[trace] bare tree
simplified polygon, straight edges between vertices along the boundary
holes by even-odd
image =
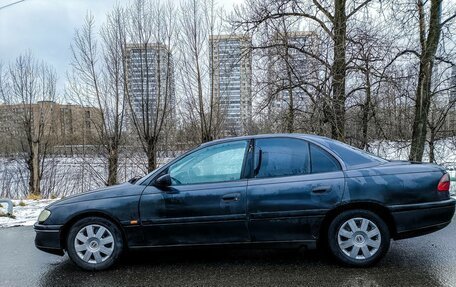
[[[429,115],[427,120],[427,124],[429,131],[429,137],[426,139],[429,146],[429,162],[436,162],[435,153],[435,147],[436,141],[447,138],[456,136],[456,129],[451,123],[447,123],[449,116],[454,110],[456,106],[456,71],[455,65],[445,65],[440,62],[441,69],[434,68],[434,78],[439,79],[433,81],[433,85],[432,92]]]
[[[429,10],[429,19],[427,24],[426,18],[425,3],[423,0],[418,0],[417,3],[420,48],[421,52],[419,56],[420,64],[416,94],[415,105],[415,116],[413,126],[411,149],[409,159],[415,161],[421,161],[423,155],[427,131],[427,122],[431,101],[431,84],[435,57],[439,43],[442,26],[441,14],[442,4],[442,0],[431,0]]]
[[[174,40],[177,35],[175,15],[177,11],[171,3],[163,4],[159,2],[148,2],[141,0],[136,0],[128,11],[129,20],[128,27],[128,38],[131,43],[127,47],[127,62],[124,81],[129,85],[126,90],[129,108],[130,121],[133,129],[134,129],[148,160],[147,171],[155,170],[157,163],[157,148],[160,143],[164,144],[164,139],[172,133],[175,116],[174,63],[172,56]]]
[[[119,154],[123,139],[125,110],[126,106],[124,66],[125,47],[124,34],[124,9],[117,7],[109,14],[107,22],[102,30],[102,37],[101,48],[98,44],[95,28],[94,18],[90,15],[86,17],[83,27],[76,31],[71,49],[72,53],[71,71],[69,78],[68,94],[81,105],[95,107],[100,110],[101,124],[97,125],[98,140],[108,161],[108,176],[104,181],[106,185],[116,184],[118,180],[118,174]]]
[[[335,0],[332,2],[314,0],[310,1],[289,0],[273,1],[263,1],[251,0],[236,10],[232,19],[232,23],[236,29],[244,29],[245,32],[254,33],[264,26],[266,26],[280,18],[293,18],[304,19],[314,23],[315,29],[319,29],[325,33],[332,43],[332,56],[327,58],[303,49],[302,52],[317,60],[328,68],[330,72],[331,101],[328,101],[327,118],[331,126],[331,136],[336,139],[345,140],[345,118],[347,65],[346,60],[347,38],[347,26],[350,19],[355,17],[357,13],[367,6],[373,0],[357,1]]]
[[[214,0],[185,0],[181,7],[180,20],[181,37],[180,35],[180,53],[181,57],[179,67],[181,75],[181,91],[185,95],[188,114],[186,118],[193,122],[197,121],[199,125],[200,141],[205,142],[215,139],[219,135],[221,124],[220,118],[221,112],[218,103],[214,96],[214,89],[209,85],[215,81],[209,79],[210,75],[214,75],[214,70],[216,67],[210,65],[214,62],[210,57],[212,49],[209,37],[216,34],[218,30],[217,13]]]
[[[415,61],[419,69],[411,75],[415,82],[415,89],[413,98],[414,102],[414,109],[411,142],[411,147],[409,159],[415,161],[422,161],[423,155],[427,139],[428,119],[433,95],[432,88],[436,79],[433,75],[434,73],[436,62],[444,62],[451,65],[453,56],[447,52],[445,47],[454,46],[454,33],[450,30],[454,30],[454,20],[456,17],[454,10],[454,4],[438,0],[430,1],[402,1],[394,2],[392,15],[398,15],[398,21],[403,31],[402,43],[403,48],[398,51],[394,57],[394,61],[399,60],[403,57],[408,57],[407,61]],[[442,34],[446,30],[448,30],[447,35]],[[409,58],[412,56],[416,58]]]
[[[43,175],[45,160],[50,148],[52,144],[54,129],[50,101],[54,101],[56,96],[56,75],[53,69],[44,63],[39,63],[30,53],[18,56],[15,61],[9,65],[7,75],[3,74],[1,93],[3,102],[9,104],[11,136],[14,137],[24,157],[24,161],[29,173],[28,193],[39,196],[41,193],[41,187],[40,183]],[[9,82],[7,85],[5,81]]]

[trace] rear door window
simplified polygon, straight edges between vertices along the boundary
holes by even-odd
[[[259,139],[255,140],[254,173],[255,178],[262,178],[288,176],[301,175],[310,173],[309,148],[308,143],[302,140],[290,138],[270,138],[266,139]]]

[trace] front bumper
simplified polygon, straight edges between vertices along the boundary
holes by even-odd
[[[414,204],[400,205],[390,206],[389,208],[395,222],[396,230],[395,239],[401,239],[419,236],[422,235],[437,231],[447,226],[451,221],[455,212],[456,199],[449,199],[443,201]]]
[[[34,227],[36,234],[35,241],[35,245],[38,249],[43,251],[49,253],[57,255],[64,255],[63,248],[61,244],[61,225],[43,225],[35,223]]]

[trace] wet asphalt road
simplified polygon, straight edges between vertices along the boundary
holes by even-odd
[[[283,249],[271,250],[224,248],[198,249],[174,251],[158,251],[138,252],[127,256],[113,269],[101,272],[88,272],[80,270],[70,262],[67,256],[62,257],[49,255],[34,248],[34,232],[32,227],[21,227],[0,229],[0,286],[119,286],[123,285],[134,286],[320,286],[456,286],[456,217],[454,222],[446,228],[436,233],[416,238],[393,242],[387,257],[376,266],[366,269],[357,269],[340,267],[329,258],[317,251],[299,251],[292,249]]]

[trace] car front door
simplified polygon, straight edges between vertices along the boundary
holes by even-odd
[[[147,245],[168,245],[207,244],[231,242],[245,242],[249,240],[246,218],[246,190],[247,182],[244,176],[244,167],[248,153],[250,141],[246,140],[240,140],[207,146],[193,152],[172,164],[164,171],[170,175],[172,184],[167,187],[158,187],[151,185],[146,187],[140,202],[141,221]]]
[[[255,140],[255,158],[253,166],[253,175],[248,184],[248,207],[249,225],[252,241],[277,241],[314,240],[321,222],[325,213],[340,201],[344,187],[344,175],[337,160],[324,150],[303,140],[292,138],[266,138]]]

